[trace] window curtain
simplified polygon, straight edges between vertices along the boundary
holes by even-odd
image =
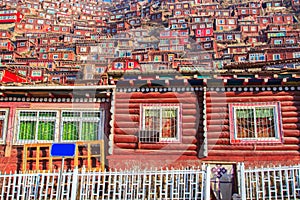
[[[70,122],[63,122],[63,129],[62,140],[77,140],[79,139],[78,135],[79,137],[79,122],[75,122],[74,121]]]
[[[19,139],[22,140],[34,140],[35,138],[36,126],[36,122],[34,121],[22,121],[20,122]]]

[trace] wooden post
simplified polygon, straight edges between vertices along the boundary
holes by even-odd
[[[206,200],[210,200],[210,179],[211,173],[210,169],[211,171],[209,164],[206,166],[206,175],[205,184],[205,188],[204,199]]]

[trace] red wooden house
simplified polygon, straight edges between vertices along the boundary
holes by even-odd
[[[14,51],[15,47],[15,46],[11,40],[12,39],[4,38],[0,38],[0,51]]]
[[[177,17],[175,16],[189,16],[191,13],[191,7],[190,2],[186,1],[182,2],[180,2],[170,3],[168,5],[168,10],[171,10],[173,15],[173,16]]]
[[[257,24],[259,24],[259,28],[260,30],[265,29],[267,29],[267,26],[272,23],[272,16],[257,16],[256,19]]]
[[[132,70],[138,70],[140,71],[141,69],[138,61],[134,59],[126,58],[117,58],[111,63],[109,69],[108,67],[108,71],[112,71],[110,72],[117,71],[122,71],[124,72]]]
[[[212,39],[214,34],[212,33],[214,32],[213,27],[213,23],[211,22],[198,22],[200,23],[195,23],[191,24],[191,27],[194,32],[195,39],[197,42],[201,42],[205,41],[210,40]]]
[[[28,52],[33,49],[34,49],[35,46],[34,43],[29,40],[29,38],[28,38],[17,37],[16,40],[16,50],[20,53],[24,52]]]
[[[272,22],[275,24],[293,24],[293,15],[291,14],[278,14],[271,16],[273,17]]]
[[[60,160],[53,160],[47,156],[50,153],[51,143],[56,142],[71,142],[76,144],[76,146],[81,153],[73,159],[66,161],[66,165],[70,168],[74,166],[82,167],[84,165],[90,169],[95,168],[103,170],[105,165],[104,160],[105,151],[103,140],[109,135],[111,119],[111,99],[113,92],[113,87],[109,86],[94,86],[72,86],[68,87],[50,86],[46,87],[42,86],[35,86],[34,89],[25,86],[13,87],[2,87],[0,95],[1,106],[0,131],[0,148],[2,153],[0,156],[0,163],[2,171],[28,170],[48,169],[53,170],[60,168],[61,164]],[[22,159],[17,158],[22,155]],[[35,152],[29,154],[26,152]]]
[[[237,17],[233,17],[229,16],[228,18],[228,16],[226,17],[222,16],[221,18],[221,16],[215,19],[215,23],[216,31],[225,31],[236,30],[238,26]]]
[[[218,162],[225,162],[229,163],[244,162],[248,165],[275,164],[286,163],[286,157],[292,163],[299,163],[298,121],[297,114],[299,110],[297,102],[299,89],[296,85],[300,80],[298,76],[294,74],[295,78],[274,76],[262,73],[245,78],[243,74],[212,78],[176,79],[163,80],[159,79],[149,79],[149,76],[140,76],[139,79],[118,81],[117,85],[114,130],[109,142],[108,165],[112,168],[132,168],[137,169],[156,167],[184,167],[199,166],[203,162],[213,163]]]
[[[214,37],[216,41],[216,42],[221,43],[234,43],[238,42],[239,43],[242,39],[242,35],[241,31],[222,31],[218,32],[214,32]]]
[[[24,17],[22,13],[21,13],[15,9],[1,9],[0,12],[0,23],[13,23],[20,22],[23,18]]]
[[[20,75],[13,71],[9,69],[1,69],[0,72],[0,82],[3,83],[16,83],[14,84],[23,83],[27,83],[29,82],[27,78],[25,77],[27,76],[24,76]],[[2,132],[1,135],[3,134]]]

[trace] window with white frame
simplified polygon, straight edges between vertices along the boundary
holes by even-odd
[[[142,118],[141,123],[141,128],[139,138],[140,142],[180,142],[180,108],[179,104],[170,105],[166,104],[152,104],[150,105],[141,105]]]
[[[273,60],[280,60],[281,58],[280,59],[280,54],[273,54]]]
[[[61,140],[64,141],[85,140],[96,140],[100,139],[100,129],[102,126],[102,122],[101,120],[103,119],[102,112],[96,111],[75,111],[72,110],[68,111],[62,111],[61,118]]]
[[[128,62],[128,68],[134,68],[134,62]]]
[[[103,134],[104,114],[104,110],[17,110],[17,119],[16,142],[19,143],[43,142],[56,141],[79,141],[98,140],[102,138]],[[1,115],[0,118],[1,121]]]
[[[123,69],[123,67],[124,67],[122,62],[118,62],[114,64],[115,69]]]
[[[275,103],[258,103],[230,104],[229,107],[230,125],[231,141],[232,143],[241,142],[281,142],[281,127],[280,106],[279,101]]]
[[[217,37],[217,40],[223,40],[223,35],[217,35],[216,39]]]
[[[32,70],[31,73],[32,78],[33,77],[42,76],[42,71],[40,70]]]
[[[300,58],[300,52],[294,52],[293,54],[293,58]]]
[[[42,140],[43,141],[53,141],[55,136],[55,128],[57,121],[57,112],[55,111],[39,111],[29,110],[27,111],[23,110],[19,110],[21,111],[17,111],[18,121],[17,136],[17,140],[20,141],[30,141],[34,142]]]
[[[8,110],[2,109],[0,111],[0,140],[3,141],[4,141],[6,133],[6,129],[8,120]]]

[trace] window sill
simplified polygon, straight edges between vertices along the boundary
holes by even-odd
[[[252,140],[248,139],[250,140],[245,139],[241,140],[242,139],[232,139],[234,140],[230,140],[230,144],[234,145],[237,144],[237,145],[242,144],[256,144],[260,145],[271,144],[275,144],[279,145],[283,144],[283,141],[279,139],[268,139],[262,140],[264,139],[258,140]]]

